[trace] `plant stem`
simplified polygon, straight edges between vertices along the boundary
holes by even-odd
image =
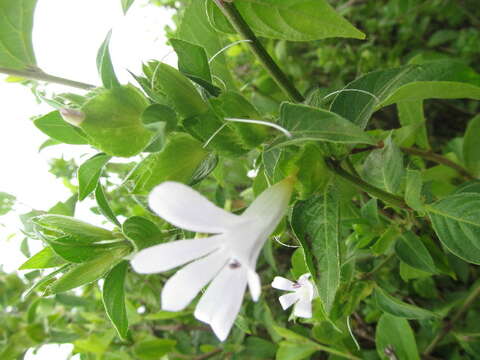
[[[401,150],[409,154],[419,156],[423,158],[449,167],[455,170],[460,174],[466,178],[470,180],[474,180],[475,178],[467,169],[443,156],[435,153],[429,150],[423,150],[411,147],[401,147]]]
[[[305,99],[290,81],[284,73],[267,52],[261,43],[232,2],[228,2],[225,0],[213,0],[227,18],[233,27],[244,39],[249,40],[248,43],[252,51],[270,74],[282,90],[295,102],[303,102]]]
[[[410,208],[401,197],[392,194],[384,191],[364,181],[357,176],[353,175],[342,168],[338,162],[334,160],[330,159],[326,159],[326,162],[330,169],[338,175],[348,181],[357,188],[366,192],[373,196],[378,198],[383,201],[390,204],[407,210],[411,210]]]
[[[36,80],[68,86],[85,90],[91,90],[97,87],[90,84],[67,79],[51,75],[45,73],[39,69],[31,70],[20,70],[0,67],[0,73],[23,78],[31,80]]]
[[[423,355],[427,356],[433,351],[436,346],[453,328],[456,322],[461,319],[464,314],[473,303],[480,295],[480,283],[476,283],[478,284],[474,287],[465,300],[462,305],[449,321],[443,326],[441,330],[427,347],[423,353]]]

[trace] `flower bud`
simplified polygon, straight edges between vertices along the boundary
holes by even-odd
[[[72,109],[66,108],[62,108],[59,112],[64,120],[70,124],[74,126],[79,127],[82,122],[84,121],[85,117],[85,113],[79,110]]]

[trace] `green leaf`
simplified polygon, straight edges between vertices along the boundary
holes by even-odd
[[[65,264],[65,260],[56,254],[51,247],[46,247],[34,255],[25,262],[19,267],[19,270],[36,269],[42,269],[56,267]]]
[[[411,169],[407,169],[406,176],[405,202],[414,210],[419,212],[423,212],[422,190],[423,182],[422,175],[420,171]]]
[[[409,147],[415,144],[424,149],[429,149],[430,147],[426,125],[426,120],[424,115],[423,102],[422,100],[413,100],[409,101],[401,101],[397,103],[397,106],[400,124],[405,127],[409,126],[413,136],[407,141],[399,145]]]
[[[100,153],[95,155],[87,160],[80,166],[78,170],[79,194],[79,199],[80,201],[86,198],[90,193],[94,191],[97,186],[100,177],[103,169],[106,164],[112,157],[103,153]]]
[[[340,252],[339,248],[340,234],[340,211],[339,200],[337,196],[337,192],[332,185],[326,187],[322,197],[318,196],[312,197],[305,201],[298,201],[295,205],[292,214],[291,221],[292,227],[297,237],[303,242],[310,244],[317,266],[319,295],[323,302],[327,312],[330,312],[335,298],[336,292],[340,284]]]
[[[169,339],[153,339],[151,340],[146,340],[135,343],[133,350],[136,357],[140,360],[157,360],[161,358],[165,355],[171,352],[175,349],[176,341]]]
[[[430,205],[425,207],[428,212],[434,229],[438,237],[444,246],[454,254],[466,261],[476,264],[480,264],[480,247],[479,243],[480,235],[480,194],[476,193],[462,193],[447,197]]]
[[[248,24],[257,36],[294,41],[309,41],[335,37],[346,37],[364,39],[365,35],[358,30],[334,10],[326,0],[236,0],[235,5]],[[208,13],[213,22],[221,31],[229,33],[231,29],[219,18],[222,16],[220,10],[213,8],[213,2],[208,2]]]
[[[109,220],[114,224],[120,227],[121,225],[110,206],[105,196],[105,194],[102,186],[100,182],[98,184],[95,191],[95,197],[96,201],[101,213]]]
[[[143,125],[141,118],[142,114],[149,104],[143,94],[131,85],[127,85],[102,91],[85,103],[81,109],[85,114],[85,119],[81,122],[80,126],[89,137],[91,144],[109,155],[124,157],[129,157],[140,153],[147,145],[154,134]]]
[[[105,240],[114,239],[115,237],[111,231],[95,226],[68,216],[56,215],[42,215],[36,217],[32,220],[36,225],[47,230],[50,230],[72,236],[78,240],[86,243],[90,243]]]
[[[278,360],[298,360],[310,358],[310,355],[314,354],[315,352],[319,351],[318,347],[314,343],[308,344],[303,344],[293,343],[286,341],[282,341],[279,345],[278,351],[277,351],[275,359]]]
[[[69,216],[74,216],[76,206],[78,198],[78,194],[75,194],[72,196],[64,202],[57,202],[53,207],[48,210],[48,213],[51,214]]]
[[[16,197],[10,194],[4,192],[0,192],[0,216],[1,216],[6,214],[12,210],[16,200]]]
[[[458,61],[446,60],[440,60],[425,63],[420,65],[410,65],[398,68],[378,71],[370,73],[359,78],[347,85],[345,89],[359,90],[363,92],[353,91],[342,91],[335,99],[330,109],[361,127],[365,128],[374,111],[391,104],[403,101],[417,101],[434,98],[447,99],[461,98],[480,99],[480,76],[467,66]]]
[[[434,317],[438,317],[438,315],[432,312],[410,304],[401,301],[393,297],[388,294],[383,290],[379,288],[376,288],[374,294],[375,300],[378,307],[383,311],[391,315],[401,318],[412,319],[416,319],[420,320],[427,319]]]
[[[125,15],[128,11],[131,6],[134,2],[136,0],[121,0],[122,9],[124,14]]]
[[[88,144],[88,140],[82,130],[71,125],[64,121],[62,117],[58,111],[54,111],[34,120],[34,125],[41,131],[53,139],[67,144],[78,145]]]
[[[390,360],[393,358],[386,355],[385,350],[392,350],[398,360],[420,360],[414,334],[407,320],[387,314],[381,315],[381,317],[377,325],[375,338],[376,342],[377,352],[382,360]]]
[[[210,24],[206,15],[207,11],[207,5],[211,1],[194,1],[189,2],[185,10],[177,31],[176,36],[180,39],[195,44],[204,48],[209,58],[213,57],[216,54],[226,45],[220,38],[215,30]],[[216,76],[225,84],[228,89],[235,89],[235,84],[228,67],[225,55],[221,53],[211,62],[211,74]]]
[[[108,316],[117,331],[119,336],[124,340],[127,338],[128,328],[128,321],[125,303],[125,292],[124,288],[125,280],[129,264],[127,261],[122,261],[111,270],[105,279],[102,291],[102,297],[105,309]]]
[[[0,3],[0,66],[15,69],[26,69],[35,66],[36,62],[34,52],[32,41],[32,32],[35,8],[37,0],[26,0],[22,1],[14,0],[2,0]]]
[[[403,163],[403,156],[399,148],[394,143],[390,135],[385,141],[385,145],[382,149],[378,149],[371,151],[364,163],[362,174],[362,176],[366,181],[375,186],[385,190],[390,193],[395,194],[399,193],[401,184],[405,174],[405,169]]]
[[[102,278],[108,271],[122,260],[122,258],[128,254],[128,249],[123,247],[114,249],[105,254],[85,263],[79,264],[71,268],[57,280],[48,286],[46,290],[46,294],[54,294],[70,290],[85,284],[87,284]]]
[[[395,252],[400,259],[411,267],[430,273],[438,273],[434,261],[428,250],[420,238],[410,231],[408,231],[400,235],[395,245]]]
[[[100,47],[98,51],[96,60],[97,68],[99,74],[102,80],[103,86],[108,89],[121,86],[115,74],[114,68],[111,59],[109,49],[109,45],[112,33],[111,29],[107,35],[104,41]],[[123,12],[126,12],[125,7]]]
[[[175,130],[177,126],[177,117],[175,111],[171,108],[165,105],[157,104],[152,104],[142,113],[142,122],[148,129],[154,132],[154,135],[149,144],[144,150],[146,152],[158,152],[164,147],[166,140],[166,136],[171,132]]]
[[[469,123],[466,130],[463,143],[463,155],[465,163],[466,168],[471,171],[472,174],[477,177],[480,177],[480,147],[479,143],[478,138],[480,134],[480,115],[476,115]]]
[[[80,242],[69,236],[64,236],[56,239],[48,240],[46,241],[56,253],[68,262],[79,263],[83,263],[104,255],[117,248],[129,248],[124,242],[108,243],[103,244],[87,243]]]
[[[167,180],[188,183],[191,181],[196,170],[206,158],[208,153],[202,146],[202,144],[187,134],[183,133],[172,133],[161,152],[151,154],[136,166],[133,171],[129,174],[128,179],[134,182],[134,187],[132,192],[138,194],[145,194],[150,192],[154,187]]]
[[[307,106],[288,103],[283,103],[281,106],[280,125],[286,129],[291,133],[292,137],[288,137],[282,136],[273,143],[271,147],[285,146],[293,144],[297,144],[309,141],[322,141],[326,142],[352,144],[360,143],[373,145],[377,142],[361,129],[349,121],[334,113],[324,110]]]
[[[175,51],[178,58],[178,70],[189,77],[197,78],[210,83],[212,82],[209,63],[206,53],[203,47],[178,39],[169,39],[169,40]]]
[[[270,359],[274,358],[277,349],[277,345],[273,343],[262,338],[253,336],[248,336],[245,342],[245,351],[241,354],[249,358],[256,359]]]
[[[122,230],[125,236],[132,242],[134,246],[136,251],[144,249],[160,243],[164,241],[163,235],[159,229],[154,223],[147,219],[139,216],[134,216],[129,218],[123,223]]]

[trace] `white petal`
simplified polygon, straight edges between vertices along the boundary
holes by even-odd
[[[225,340],[229,332],[240,309],[247,282],[246,269],[241,267],[233,269],[227,265],[221,271],[217,277],[211,283],[197,305],[194,315],[198,320],[209,323],[216,335],[221,341]]]
[[[149,205],[151,209],[168,222],[180,228],[192,231],[206,233],[220,233],[241,222],[241,218],[218,207],[196,191],[189,187],[183,184],[175,182],[164,182],[155,188],[151,193],[149,197]]]
[[[202,288],[208,284],[218,273],[228,260],[222,251],[217,251],[205,257],[187,265],[179,271],[167,281],[163,288],[161,297],[162,309],[168,311],[179,311],[183,309],[189,304]]]
[[[310,273],[306,273],[302,275],[301,275],[298,280],[298,283],[302,284],[302,285],[306,283],[310,282],[309,279],[311,276],[311,274]]]
[[[311,301],[308,299],[302,298],[295,304],[293,314],[298,317],[307,318],[311,318],[312,316],[312,308]]]
[[[295,291],[294,284],[293,282],[287,279],[282,277],[276,276],[273,281],[271,285],[273,288],[281,290],[290,291]]]
[[[279,300],[283,310],[286,310],[296,302],[299,300],[299,297],[297,293],[288,293],[290,294],[286,294],[279,297]]]
[[[259,298],[261,293],[261,282],[259,277],[257,273],[253,270],[249,269],[247,273],[247,277],[249,290],[253,301],[257,302]]]
[[[193,260],[205,256],[218,248],[223,244],[223,239],[221,235],[206,238],[202,238],[190,240],[181,240],[157,245],[144,249],[137,253],[131,261],[132,266],[135,271],[141,273],[155,273],[169,270]]]

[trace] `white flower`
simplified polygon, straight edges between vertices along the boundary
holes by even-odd
[[[271,285],[274,288],[282,290],[290,291],[292,292],[278,297],[283,310],[285,310],[294,305],[293,315],[304,318],[312,318],[312,300],[318,296],[316,288],[308,278],[312,275],[309,273],[301,275],[297,282],[293,282],[285,278],[279,276],[275,277]]]
[[[232,214],[216,206],[190,187],[177,182],[164,182],[154,189],[149,197],[149,205],[159,216],[177,227],[195,232],[216,234],[210,237],[176,241],[154,246],[140,251],[132,260],[132,266],[138,273],[156,273],[166,271],[187,263],[189,263],[178,271],[164,285],[161,296],[162,309],[169,311],[178,311],[184,309],[206,285],[210,284],[196,306],[194,316],[201,321],[208,323],[221,341],[226,339],[239,311],[247,283],[253,300],[257,302],[261,291],[260,279],[255,270],[257,259],[265,241],[274,230],[286,211],[294,183],[293,178],[288,178],[263,191],[241,215]]]

